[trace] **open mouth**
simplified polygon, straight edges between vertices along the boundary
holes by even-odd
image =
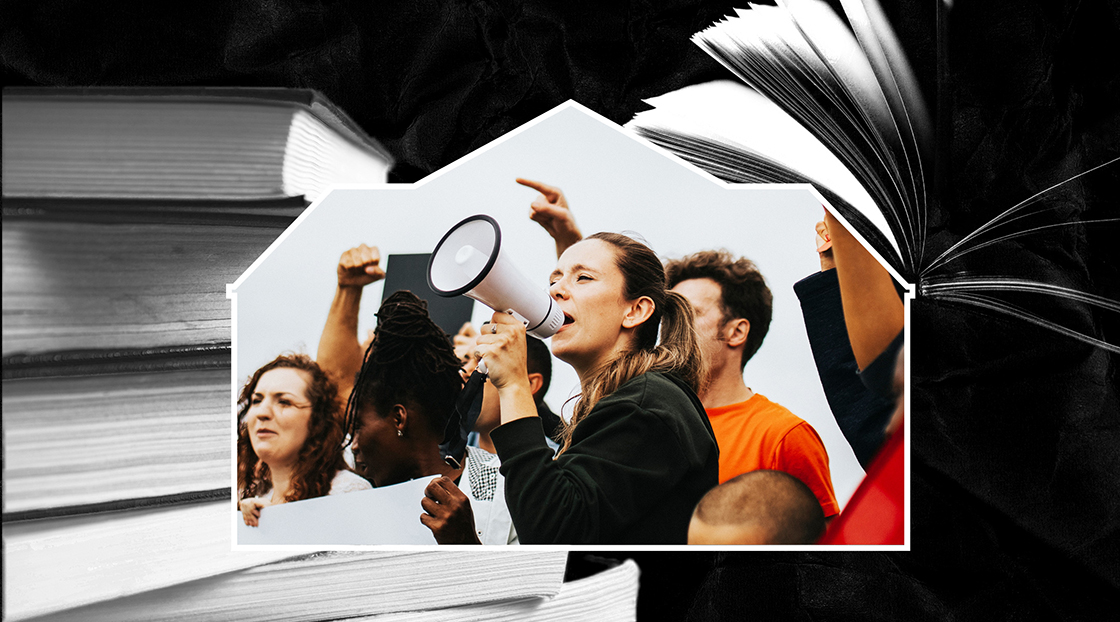
[[[574,323],[574,318],[572,318],[572,316],[565,312],[564,315],[564,320],[563,325],[565,326]]]

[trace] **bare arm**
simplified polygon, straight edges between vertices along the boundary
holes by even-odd
[[[815,224],[817,248],[822,272],[835,268],[835,264],[832,249],[832,241],[825,222],[822,221]]]
[[[888,347],[904,326],[904,306],[896,291],[893,280],[887,271],[851,234],[831,213],[826,212],[825,221],[831,241],[843,308],[844,318],[852,348],[859,369],[863,370],[869,365]]]
[[[363,287],[384,278],[384,271],[379,267],[380,258],[378,248],[364,245],[343,252],[338,265],[338,285],[319,344],[316,359],[319,365],[339,384],[340,396],[346,399],[353,387],[354,377],[361,367],[363,349],[358,340],[358,315]]]
[[[531,204],[530,219],[541,225],[555,241],[557,258],[569,247],[582,239],[582,235],[576,223],[561,189],[539,182],[518,177],[515,182],[536,190],[541,193]]]

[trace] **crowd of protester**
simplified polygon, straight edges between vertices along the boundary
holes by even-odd
[[[337,266],[337,287],[315,358],[285,354],[253,373],[239,400],[238,497],[246,525],[259,525],[262,507],[430,477],[418,515],[440,544],[728,544],[901,543],[901,516],[887,516],[876,503],[875,494],[900,495],[904,303],[891,276],[828,211],[816,228],[821,270],[795,284],[819,377],[802,380],[820,383],[838,425],[868,475],[844,509],[833,491],[827,451],[813,426],[747,384],[744,368],[763,344],[772,316],[772,293],[755,263],[720,249],[706,249],[664,262],[637,236],[604,232],[583,236],[561,189],[522,178],[516,180],[539,192],[529,215],[554,238],[558,260],[547,290],[566,318],[548,347],[511,314],[497,311],[483,326],[465,325],[452,339],[430,319],[425,301],[408,291],[391,292],[379,307],[377,327],[361,340],[357,317],[364,287],[385,277],[378,248],[364,245],[344,251]],[[441,448],[464,388],[482,360],[487,368],[474,426],[466,447],[449,456]],[[552,376],[552,356],[574,368],[581,388],[569,418],[556,415],[544,401]]]

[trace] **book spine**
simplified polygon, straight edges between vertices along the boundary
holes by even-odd
[[[157,372],[162,371],[187,371],[213,369],[231,369],[231,345],[227,343],[208,344],[113,350],[90,350],[66,351],[37,354],[17,354],[6,356],[2,359],[4,380],[34,378],[66,377]]]
[[[225,500],[231,499],[232,489],[228,487],[201,491],[195,491],[159,496],[127,499],[81,505],[47,508],[3,513],[2,518],[3,524],[51,518],[58,518],[130,510],[150,509]]]

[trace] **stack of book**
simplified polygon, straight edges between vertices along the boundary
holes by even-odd
[[[200,619],[313,621],[352,618],[384,620],[579,620],[589,615],[598,620],[634,620],[639,575],[635,563],[603,561],[569,568],[564,550],[508,549],[316,552],[298,555],[290,551],[231,552],[228,501],[90,517],[28,521],[6,525],[5,619],[12,620],[177,620]]]
[[[39,89],[5,89],[3,97],[3,406],[5,411],[3,516],[5,525],[16,521],[229,497],[231,460],[230,307],[224,290],[332,183],[384,183],[393,159],[342,112],[315,91],[282,89],[166,88]]]
[[[399,550],[323,552],[265,547],[251,551],[232,551],[232,413],[230,309],[224,290],[332,183],[384,183],[393,160],[340,111],[315,92],[281,89],[7,89],[3,96],[3,208],[4,608],[6,620],[328,620],[344,618],[387,620],[518,620],[635,619],[638,582],[637,565],[604,560],[570,566],[563,550]]]

